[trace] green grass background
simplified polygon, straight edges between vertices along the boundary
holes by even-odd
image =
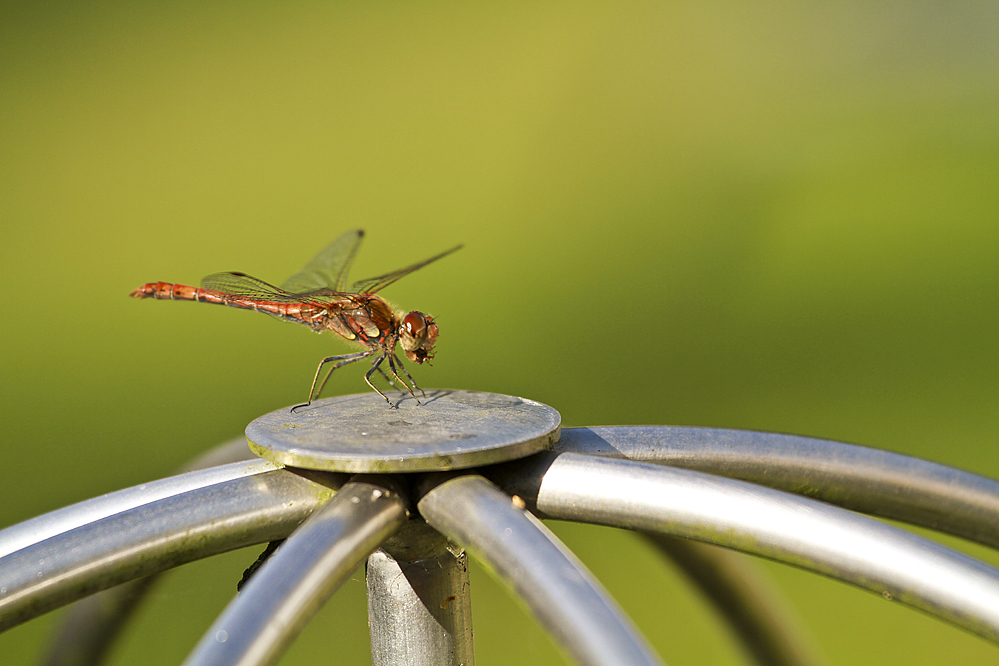
[[[995,2],[734,2],[464,3],[7,3],[0,12],[0,289],[5,309],[0,321],[0,525],[8,525],[73,502],[160,477],[268,411],[302,401],[319,357],[349,349],[337,340],[250,313],[186,303],[135,301],[127,293],[147,280],[195,283],[207,273],[237,269],[279,283],[342,231],[359,226],[369,231],[352,276],[359,279],[397,268],[464,241],[466,249],[395,284],[383,294],[392,302],[434,314],[442,327],[436,362],[414,370],[421,385],[515,393],[559,408],[565,425],[682,424],[784,431],[867,444],[999,476],[999,8]],[[999,650],[976,637],[865,592],[787,567],[765,563],[830,664],[985,664],[999,661]],[[669,664],[737,664],[741,656],[715,616],[681,579],[629,533],[557,523],[555,529],[620,600]],[[115,652],[112,663],[178,664],[230,597],[255,548],[183,567],[156,589]],[[473,605],[478,664],[560,664],[559,652],[506,592],[475,567]],[[368,663],[363,577],[357,573],[315,620],[281,663]],[[42,649],[58,612],[0,635],[4,663],[29,664]],[[366,391],[359,369],[349,368],[331,382],[327,395]],[[971,553],[997,560],[982,549],[947,540]]]

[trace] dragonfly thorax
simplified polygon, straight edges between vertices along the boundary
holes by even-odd
[[[438,327],[431,316],[418,311],[411,311],[403,317],[399,330],[399,341],[407,357],[412,361],[419,364],[433,359],[434,354],[434,345],[438,336]]]
[[[327,313],[327,327],[350,340],[357,340],[369,345],[378,346],[391,339],[396,325],[396,320],[391,308],[384,300],[374,295],[354,296],[329,306]]]

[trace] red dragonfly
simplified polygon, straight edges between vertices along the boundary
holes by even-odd
[[[292,408],[306,407],[318,398],[334,370],[367,357],[376,356],[364,378],[368,385],[391,404],[388,397],[371,382],[371,375],[378,370],[394,388],[394,383],[381,366],[386,359],[392,374],[415,399],[414,389],[420,390],[396,354],[397,342],[411,361],[421,364],[433,358],[438,326],[432,317],[418,311],[395,311],[376,293],[408,274],[460,249],[460,245],[418,263],[396,271],[354,283],[348,292],[345,288],[347,274],[364,234],[363,230],[353,230],[342,235],[325,248],[302,269],[278,287],[240,272],[216,273],[203,278],[200,288],[162,282],[148,283],[130,293],[131,297],[198,301],[263,312],[284,320],[305,324],[317,332],[330,330],[350,341],[359,342],[367,347],[364,351],[323,358],[318,367],[306,403]],[[316,385],[323,369],[328,363],[334,363],[316,391]],[[400,371],[408,378],[409,384],[399,376]]]

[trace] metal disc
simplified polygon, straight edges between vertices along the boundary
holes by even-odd
[[[497,394],[457,390],[432,390],[418,401],[407,395],[391,407],[376,393],[348,395],[321,400],[295,411],[285,408],[260,417],[247,425],[246,434],[251,449],[258,455],[273,462],[310,469],[356,473],[383,473],[450,470],[490,464],[519,458],[550,448],[560,437],[560,414],[549,406],[527,399]]]

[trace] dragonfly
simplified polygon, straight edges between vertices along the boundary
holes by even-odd
[[[396,354],[396,346],[400,345],[410,361],[420,365],[433,359],[439,328],[433,317],[416,310],[408,312],[395,310],[377,293],[403,277],[464,247],[459,245],[418,263],[383,275],[359,281],[346,289],[347,274],[364,235],[363,229],[346,232],[321,251],[302,269],[278,287],[241,272],[222,272],[206,276],[198,287],[162,282],[147,283],[131,292],[132,297],[206,302],[262,312],[283,320],[303,324],[318,332],[331,331],[349,341],[364,345],[365,349],[359,352],[326,357],[321,360],[311,385],[307,402],[293,407],[292,411],[309,406],[318,398],[333,372],[342,367],[369,357],[375,357],[364,377],[367,384],[391,405],[391,401],[370,379],[377,370],[395,388],[394,383],[381,365],[387,361],[392,376],[416,399],[415,388],[425,396]],[[316,387],[323,368],[332,364],[322,382]],[[400,371],[408,380],[408,384],[400,375]]]

